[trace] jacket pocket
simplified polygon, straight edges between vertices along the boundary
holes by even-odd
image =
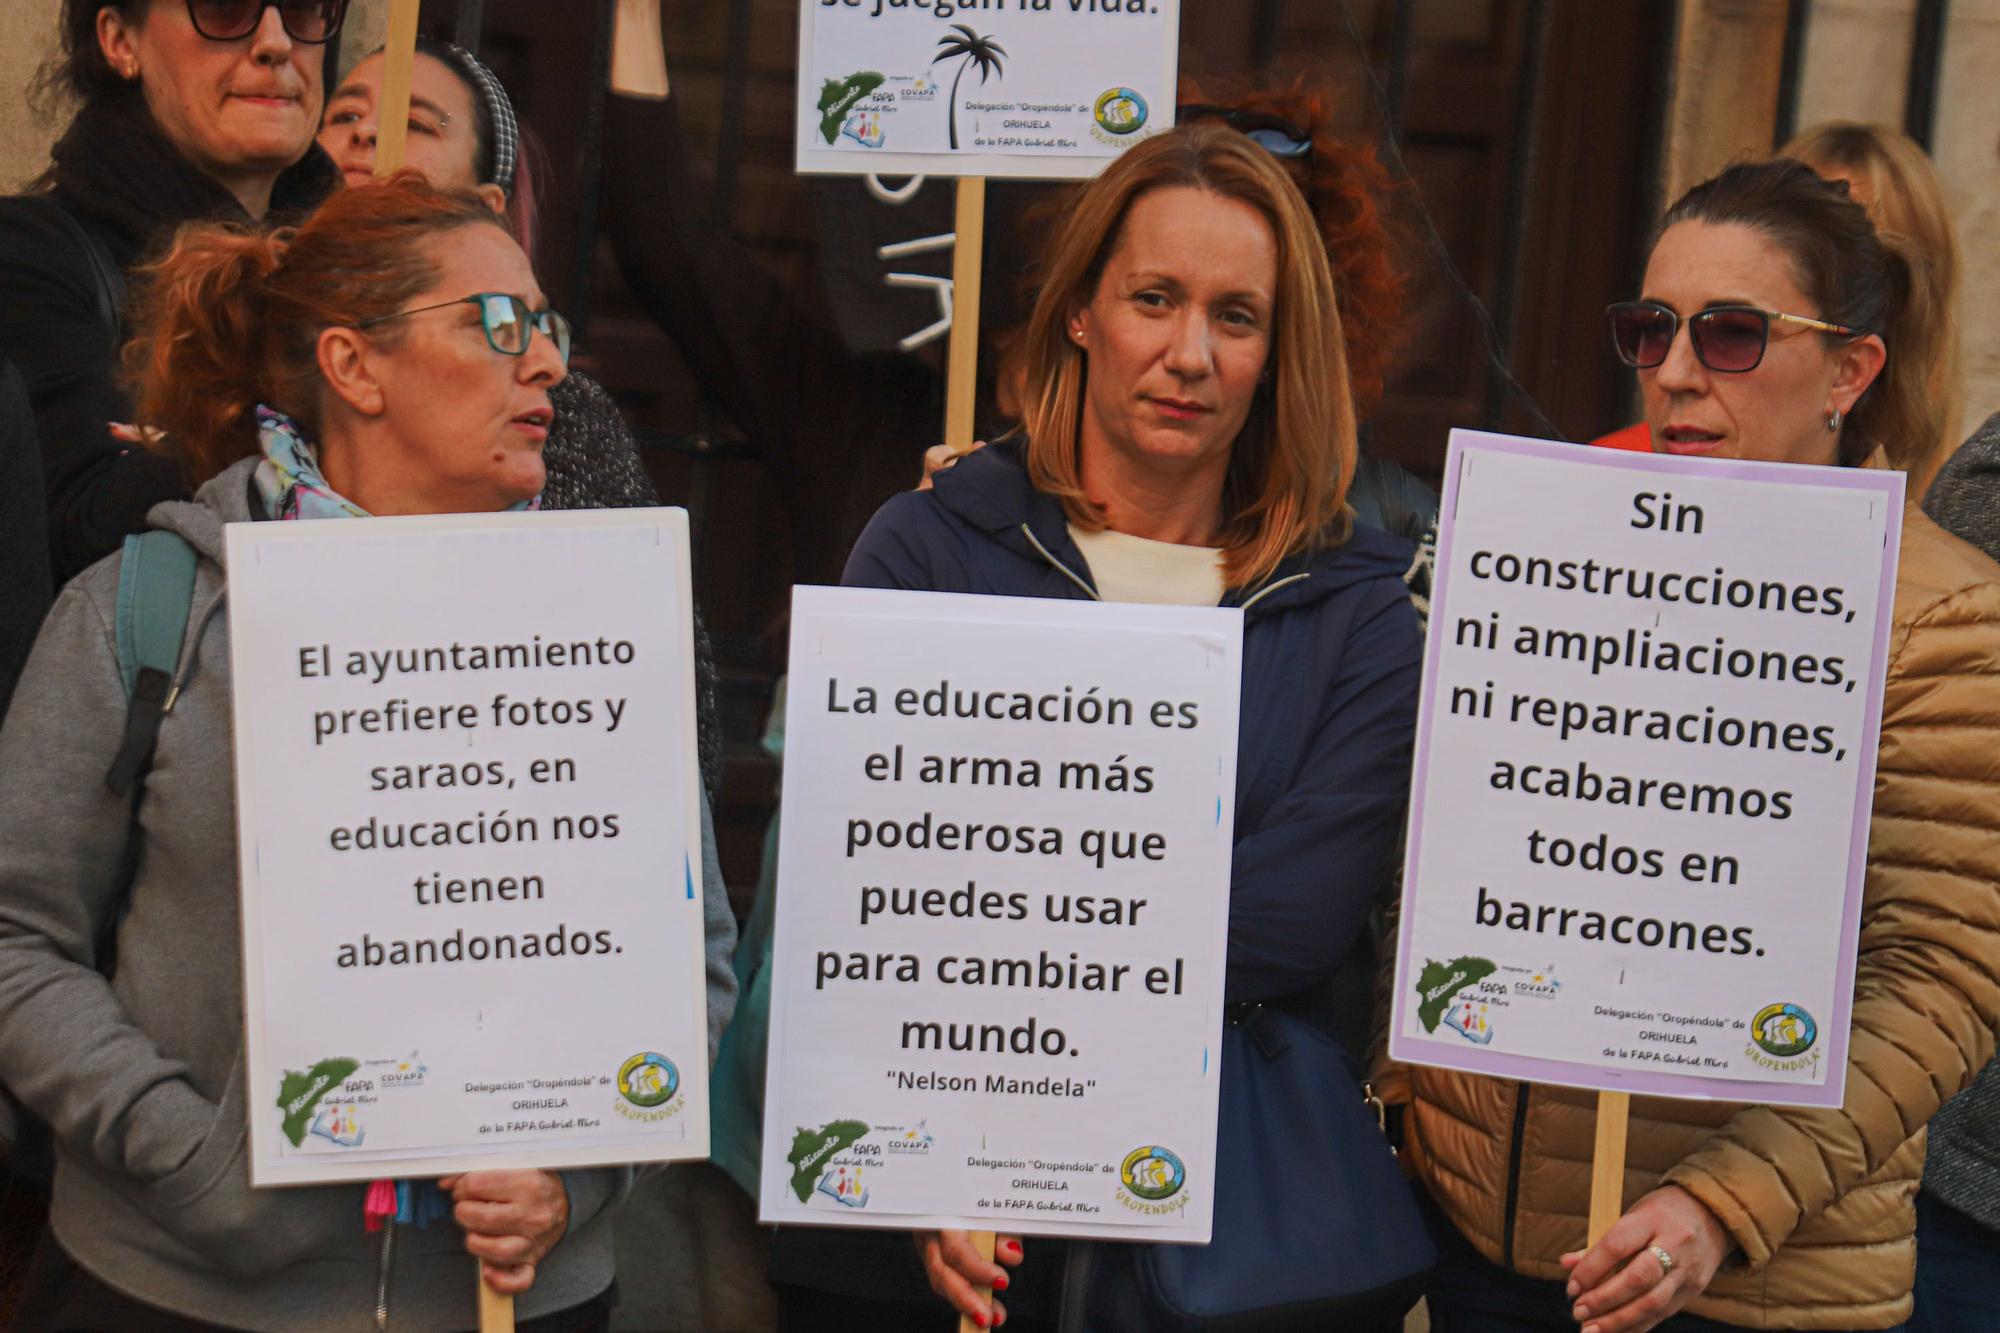
[[[186,1164],[145,1190],[141,1205],[154,1222],[219,1272],[238,1278],[262,1277],[309,1258],[326,1257],[338,1250],[342,1231],[335,1223],[340,1216],[350,1216],[354,1233],[360,1230],[359,1203],[343,1208],[349,1191],[340,1187],[251,1189],[249,1178],[243,1056],[239,1053],[219,1102],[213,1125]]]
[[[147,1191],[153,1201],[169,1210],[187,1207],[215,1188],[233,1163],[242,1158],[246,1135],[243,1081],[244,1054],[239,1050],[217,1105],[215,1117],[193,1154],[177,1169],[155,1182]]]

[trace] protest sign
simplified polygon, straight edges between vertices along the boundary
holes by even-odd
[[[875,173],[1062,178],[1090,177],[1132,144],[1173,124],[1180,6],[1176,0],[801,0],[796,169],[806,173],[862,174]]]
[[[908,1228],[934,1226],[1202,1243],[1210,1234],[1240,670],[1241,613],[1224,609],[1112,605],[868,590],[802,588],[795,591],[760,1209],[764,1222]]]
[[[703,922],[686,519],[677,509],[231,525],[228,534],[252,1183],[258,1186],[435,1174],[476,1168],[581,1166],[706,1156],[708,1137]]]
[[[1666,458],[1453,432],[1419,732],[1391,1042],[1396,1059],[1512,1078],[1630,1093],[1829,1107],[1842,1102],[1868,826],[1903,498],[1903,477],[1892,472]]]

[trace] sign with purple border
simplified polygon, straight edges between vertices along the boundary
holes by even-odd
[[[1451,438],[1418,735],[1390,1044],[1394,1059],[1507,1078],[1650,1095],[1831,1107],[1843,1100],[1859,922],[1904,490],[1901,473],[1628,454],[1459,430]]]

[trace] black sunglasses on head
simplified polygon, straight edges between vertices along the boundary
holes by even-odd
[[[295,41],[307,44],[322,44],[337,36],[344,20],[349,0],[185,0],[190,19],[198,35],[213,41],[235,41],[249,36],[257,30],[266,9],[277,8],[285,32]]]
[[[1310,136],[1295,124],[1270,114],[1211,104],[1182,104],[1176,108],[1177,123],[1188,123],[1204,119],[1219,119],[1274,156],[1284,158],[1302,157],[1310,153],[1313,144]]]

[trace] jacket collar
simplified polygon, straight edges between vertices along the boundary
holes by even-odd
[[[1088,565],[1069,534],[1067,519],[1059,500],[1035,489],[1025,471],[1025,437],[1015,434],[969,454],[933,478],[933,495],[944,508],[1019,557],[1060,572],[1094,598],[1098,595]],[[1400,579],[1410,562],[1410,544],[1388,534],[1350,522],[1352,536],[1340,545],[1292,554],[1269,576],[1251,587],[1230,589],[1221,605],[1242,608],[1252,618],[1311,605],[1360,582],[1385,576]]]

